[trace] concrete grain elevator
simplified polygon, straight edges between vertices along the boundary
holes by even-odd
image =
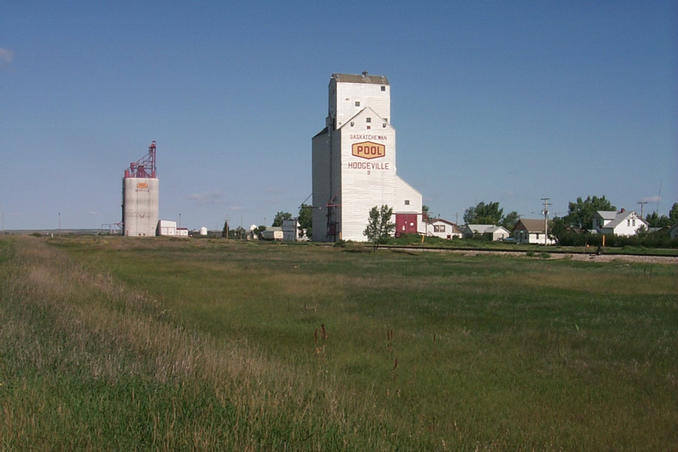
[[[156,160],[156,144],[154,140],[149,147],[147,154],[135,162],[130,163],[129,167],[125,170],[123,180],[123,195],[122,212],[123,234],[127,236],[155,236],[159,217],[159,181],[157,177]]]

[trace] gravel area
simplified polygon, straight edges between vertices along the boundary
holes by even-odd
[[[678,264],[678,256],[653,256],[620,254],[608,255],[604,254],[598,255],[594,253],[588,254],[549,253],[549,258],[543,258],[536,254],[531,258],[548,260],[561,259],[569,259],[578,261],[599,262],[621,262],[647,263],[670,264]],[[446,252],[471,256],[493,254],[519,256],[526,256],[527,252],[517,251],[487,250],[466,250],[421,248],[397,247],[390,246],[388,249],[410,252]]]

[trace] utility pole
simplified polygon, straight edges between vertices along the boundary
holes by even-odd
[[[544,206],[543,210],[544,218],[544,226],[545,231],[544,244],[547,245],[548,243],[548,214],[549,212],[547,207],[551,205],[548,201],[551,199],[547,197],[543,198],[541,198],[541,201],[543,201],[543,206]]]
[[[641,207],[640,218],[643,219],[643,209],[644,205],[648,203],[648,201],[639,201],[638,203]]]
[[[61,212],[58,212],[58,229],[60,233],[61,230]]]
[[[179,226],[177,227],[181,228],[181,220],[182,214],[180,213],[178,214],[179,218]]]

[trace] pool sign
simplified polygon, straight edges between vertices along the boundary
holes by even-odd
[[[385,145],[368,141],[364,142],[356,143],[352,144],[352,155],[358,157],[366,159],[371,159],[380,158],[385,156]]]

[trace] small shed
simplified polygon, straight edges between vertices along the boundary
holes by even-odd
[[[281,227],[268,227],[263,231],[261,233],[261,238],[264,240],[283,240],[284,236],[283,231]]]

